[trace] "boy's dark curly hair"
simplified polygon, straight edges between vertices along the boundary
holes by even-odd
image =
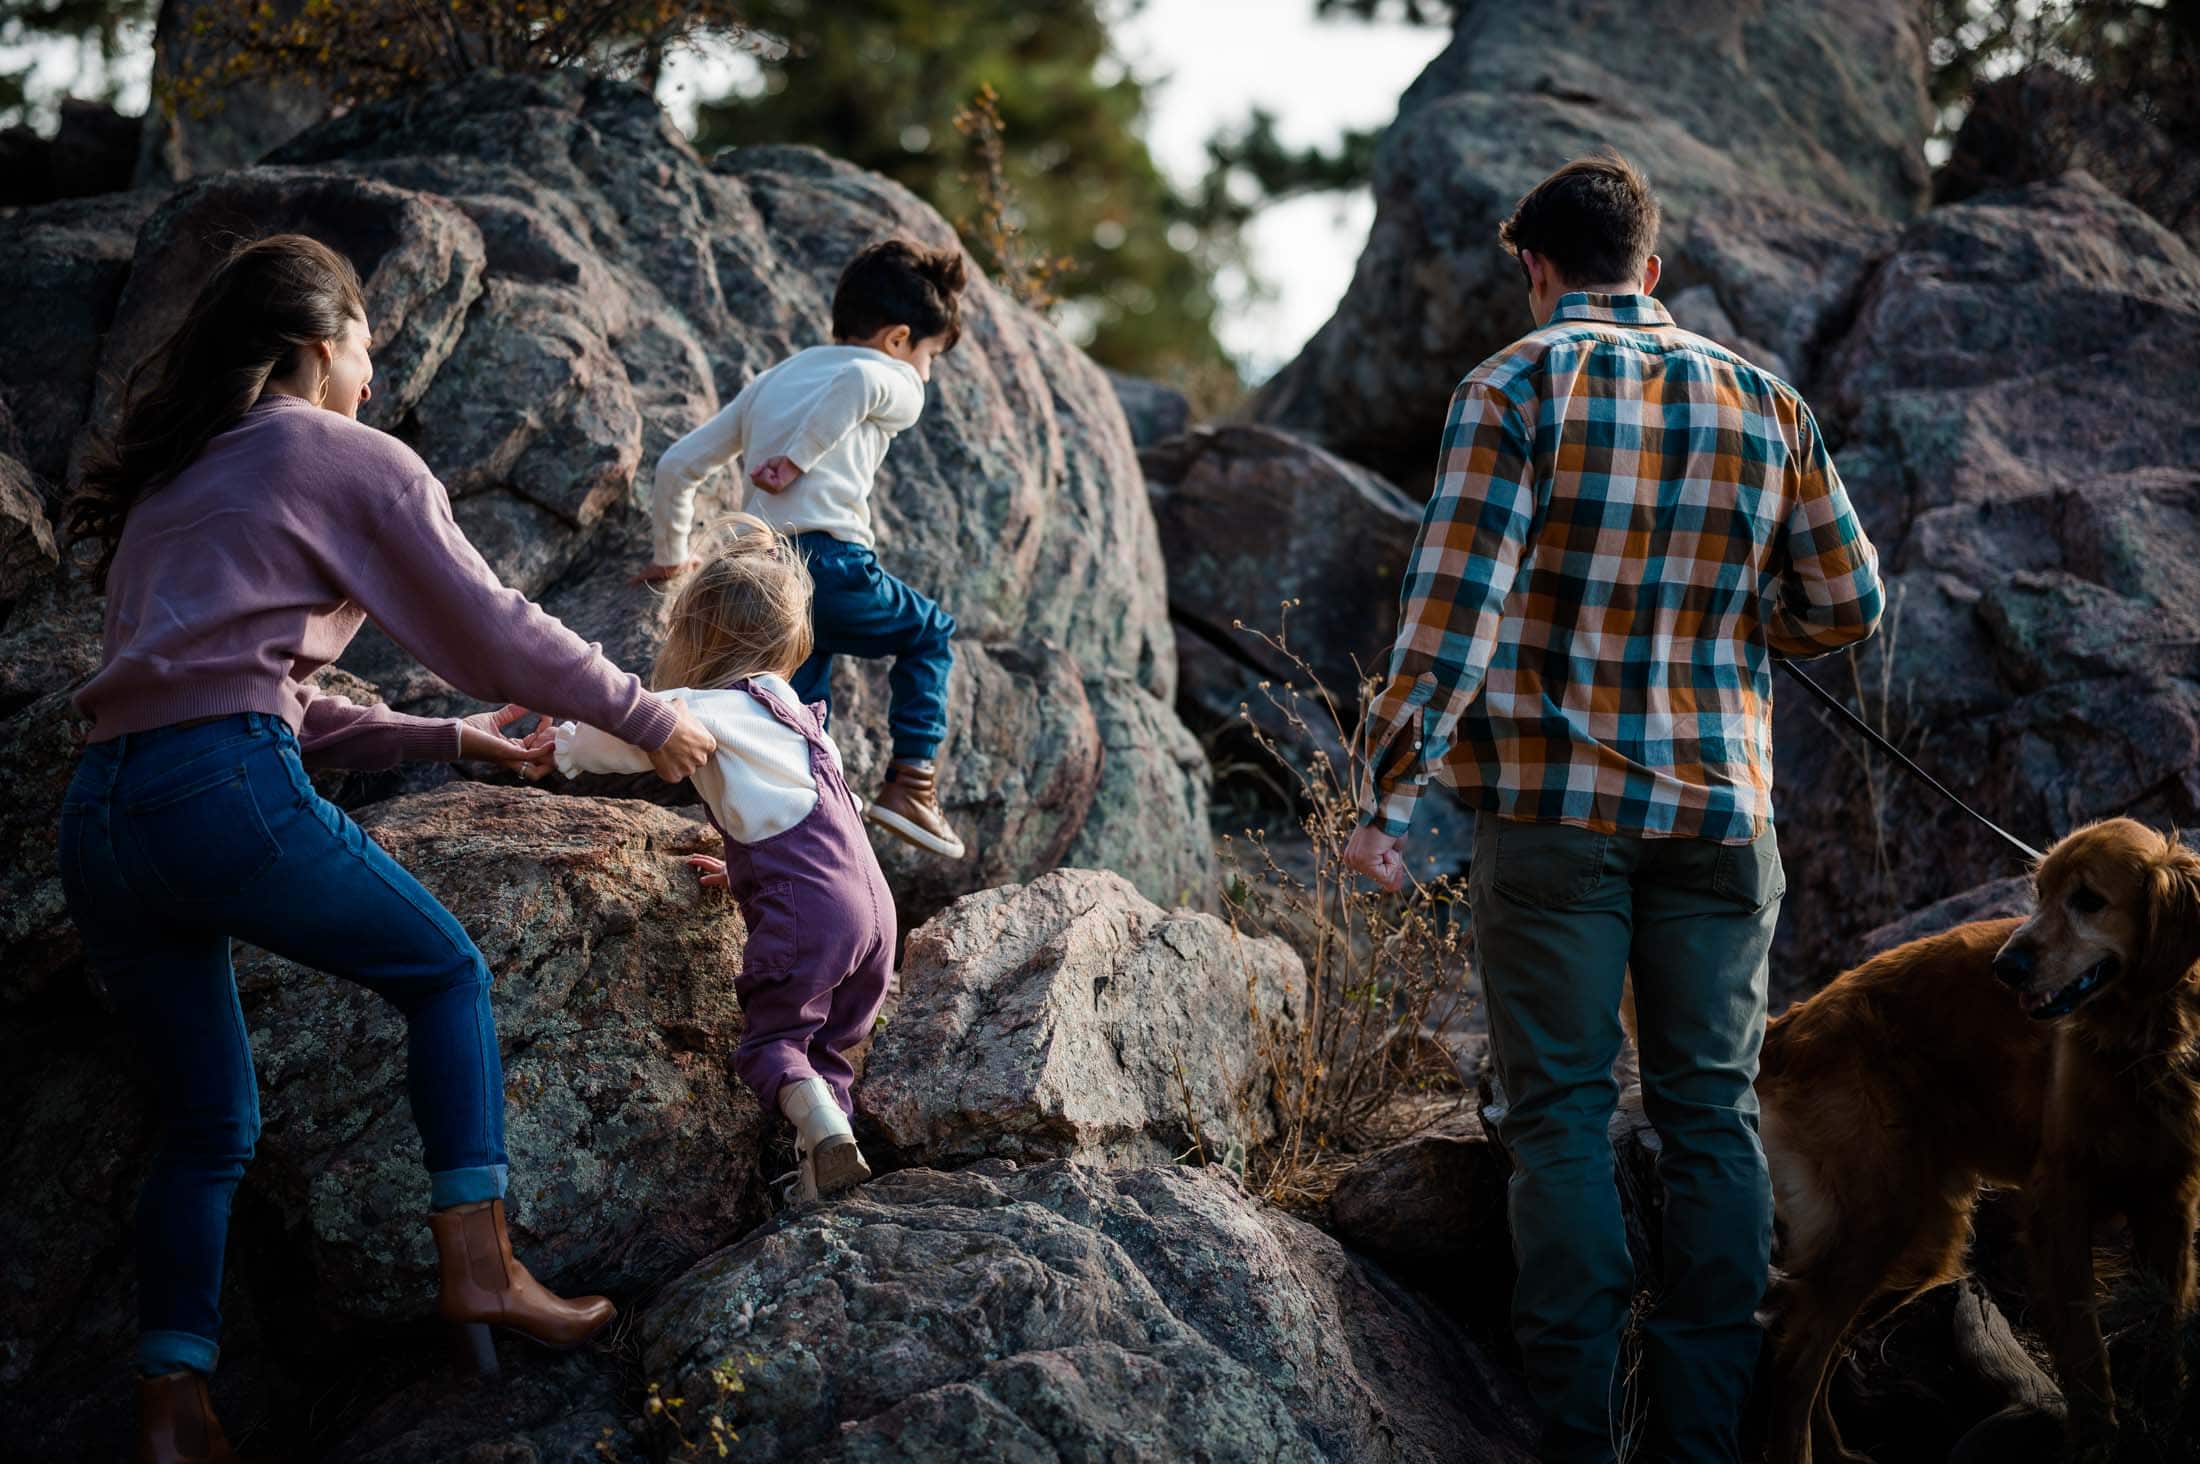
[[[832,302],[832,331],[836,340],[865,341],[881,330],[904,324],[915,340],[945,337],[945,349],[951,349],[960,336],[959,296],[967,284],[966,262],[958,251],[928,251],[899,238],[871,245],[860,252],[841,274]]]

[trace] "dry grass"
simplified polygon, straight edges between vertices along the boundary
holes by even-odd
[[[1246,1178],[1255,1194],[1301,1210],[1321,1202],[1356,1154],[1431,1129],[1469,1101],[1449,1051],[1469,1012],[1465,891],[1451,879],[1413,880],[1398,895],[1381,892],[1344,867],[1344,844],[1360,821],[1358,791],[1367,774],[1370,752],[1335,699],[1288,643],[1289,602],[1274,635],[1244,629],[1295,669],[1293,680],[1261,686],[1294,741],[1280,740],[1241,709],[1244,731],[1269,767],[1273,786],[1290,796],[1298,836],[1286,847],[1256,827],[1222,841],[1228,916],[1242,930],[1284,938],[1303,959],[1308,981],[1307,1004],[1296,1023],[1264,1011],[1250,991],[1253,1024],[1279,1126],[1275,1138],[1248,1156]],[[1345,747],[1347,766],[1339,767],[1322,744]]]
[[[1837,658],[1846,673],[1848,695],[1860,717],[1885,739],[1915,759],[1923,752],[1927,732],[1915,711],[1914,683],[1897,675],[1903,587],[1895,584],[1881,634],[1865,646],[1845,651]],[[1856,786],[1873,839],[1875,875],[1885,918],[1894,919],[1904,909],[1896,888],[1889,838],[1889,817],[1896,781],[1909,775],[1821,705],[1812,704],[1812,714],[1843,751],[1856,771]]]

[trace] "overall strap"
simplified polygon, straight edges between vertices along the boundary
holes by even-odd
[[[814,712],[805,707],[799,712],[789,707],[777,697],[764,690],[752,679],[744,679],[734,684],[735,688],[745,692],[764,707],[781,724],[801,735],[810,748],[813,763],[830,761],[821,727]]]

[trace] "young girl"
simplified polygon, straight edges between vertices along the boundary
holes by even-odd
[[[750,514],[734,514],[726,547],[704,557],[674,600],[668,637],[653,667],[652,687],[696,716],[718,738],[715,754],[691,777],[724,843],[725,860],[690,856],[705,886],[729,889],[740,904],[749,932],[737,984],[746,1027],[732,1065],[765,1106],[783,1112],[797,1130],[799,1197],[811,1200],[843,1191],[870,1177],[847,1120],[853,1071],[845,1055],[871,1028],[888,989],[896,940],[895,908],[818,708],[802,704],[787,680],[811,655],[811,579],[800,555],[781,534]],[[599,730],[568,722],[555,729],[556,762],[562,773],[642,771],[651,766],[645,753]]]

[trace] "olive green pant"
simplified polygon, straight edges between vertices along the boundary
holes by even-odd
[[[1749,845],[1618,835],[1481,816],[1470,881],[1476,946],[1503,1106],[1496,1128],[1514,1163],[1508,1202],[1519,1276],[1513,1314],[1531,1388],[1547,1428],[1539,1456],[1551,1464],[1614,1460],[1638,1411],[1645,1459],[1738,1461],[1740,1425],[1763,1336],[1754,1316],[1765,1289],[1772,1231],[1771,1197],[1753,1088],[1766,1016],[1768,951],[1785,882],[1772,829]],[[1621,984],[1631,968],[1635,988],[1644,1106],[1661,1142],[1657,1169],[1665,1195],[1662,1271],[1643,1330],[1641,1376],[1621,1377],[1621,1340],[1636,1289],[1616,1187],[1608,1127],[1620,1095],[1611,1070],[1622,1049]]]

